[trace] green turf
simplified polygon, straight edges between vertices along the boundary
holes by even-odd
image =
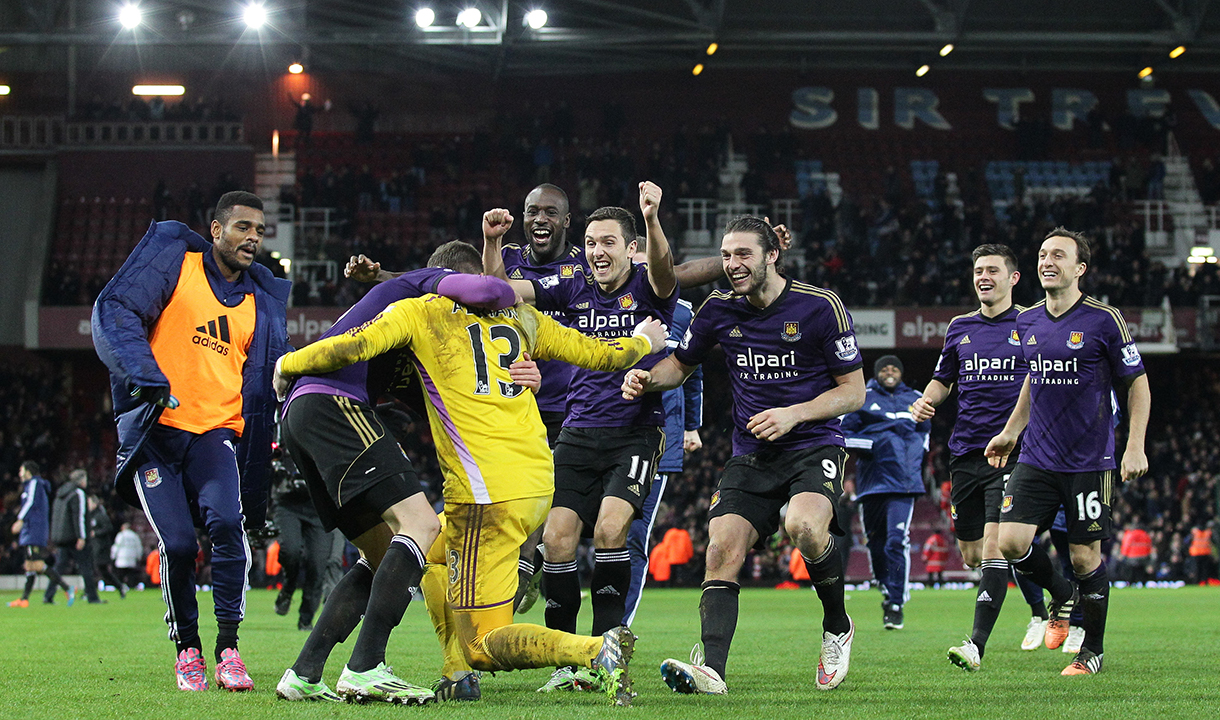
[[[812,591],[745,590],[741,596],[741,615],[729,666],[728,697],[685,697],[670,692],[659,679],[658,666],[666,656],[685,660],[698,635],[697,590],[648,590],[634,629],[641,638],[631,668],[639,695],[632,709],[607,707],[603,696],[567,693],[544,696],[533,692],[549,674],[542,669],[485,677],[482,702],[421,708],[289,704],[274,697],[274,684],[298,652],[305,635],[295,629],[296,616],[276,617],[270,591],[252,591],[248,597],[248,616],[241,629],[241,649],[256,684],[255,693],[182,693],[174,688],[171,644],[166,638],[162,602],[158,592],[133,593],[124,601],[107,592],[108,605],[64,607],[33,604],[27,609],[0,608],[0,718],[194,718],[209,720],[311,717],[381,717],[414,713],[448,717],[577,719],[621,716],[673,719],[737,716],[741,718],[1078,718],[1082,720],[1212,718],[1220,714],[1220,591],[1215,588],[1121,589],[1113,591],[1105,670],[1099,677],[1060,678],[1069,657],[1058,651],[1021,652],[1018,647],[1028,618],[1015,589],[998,623],[981,672],[971,675],[947,663],[944,652],[969,632],[974,591],[917,591],[906,609],[906,629],[884,632],[877,592],[850,592],[847,607],[858,623],[850,674],[842,686],[829,694],[814,690],[820,611]],[[421,603],[413,603],[390,645],[389,660],[402,677],[429,685],[439,670],[439,650]],[[351,648],[339,646],[326,671],[332,686]],[[207,659],[216,627],[210,620],[210,594],[199,594],[210,621],[203,623]],[[0,592],[0,603],[16,596]],[[538,608],[527,619],[541,621]]]

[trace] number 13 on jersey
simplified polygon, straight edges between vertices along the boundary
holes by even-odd
[[[470,339],[476,377],[476,384],[472,394],[479,395],[490,395],[490,374],[482,331],[483,326],[478,323],[473,323],[465,327]],[[507,325],[492,325],[488,329],[491,342],[502,339],[509,342],[509,350],[498,355],[497,364],[506,371],[512,363],[520,359],[522,344],[521,336],[515,328]],[[510,398],[518,396],[526,388],[497,378],[498,390],[503,397]]]

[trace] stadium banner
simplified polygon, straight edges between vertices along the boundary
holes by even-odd
[[[949,321],[954,317],[972,311],[973,307],[909,307],[888,309],[849,309],[855,328],[859,347],[866,349],[941,349]],[[1172,310],[1174,338],[1167,338],[1165,312],[1158,308],[1120,308],[1137,343],[1157,347],[1150,350],[1166,351],[1173,346],[1195,346],[1197,339],[1197,311],[1193,308],[1180,308]],[[90,322],[91,306],[39,307],[38,320],[37,349],[92,349]],[[306,307],[288,309],[287,326],[290,341],[294,347],[301,347],[318,339],[347,309],[338,307]]]
[[[891,309],[857,309],[849,311],[852,319],[858,346],[863,349],[890,349],[895,347],[895,311]]]

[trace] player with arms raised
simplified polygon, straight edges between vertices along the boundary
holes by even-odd
[[[596,559],[592,576],[593,636],[621,624],[631,580],[630,557],[625,543],[631,523],[640,513],[664,443],[662,402],[659,394],[644,403],[631,403],[619,398],[617,374],[578,368],[574,373],[568,399],[568,414],[555,449],[555,497],[544,528],[546,626],[574,633],[581,601],[575,554],[582,534],[592,531]],[[672,255],[659,221],[660,188],[648,181],[639,184],[639,204],[647,226],[647,266],[632,263],[637,244],[634,215],[622,208],[604,207],[588,215],[585,237],[585,252],[592,276],[568,278],[553,275],[529,282],[512,281],[521,296],[541,310],[567,313],[572,327],[590,336],[608,339],[626,337],[645,315],[671,322],[678,295]],[[497,236],[487,235],[483,252],[484,270],[491,276],[506,277]],[[541,691],[590,684],[562,667]],[[643,358],[638,367],[652,367],[665,351]]]

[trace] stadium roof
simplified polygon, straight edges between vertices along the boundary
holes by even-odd
[[[1158,71],[1220,71],[1220,13],[1210,0],[812,0],[502,0],[479,0],[483,21],[472,30],[455,26],[458,0],[266,0],[267,24],[259,31],[248,29],[242,19],[244,0],[146,0],[140,3],[144,22],[133,31],[120,26],[116,0],[10,0],[0,5],[0,72],[37,72],[67,68],[67,47],[75,47],[76,62],[101,71],[114,70],[276,69],[294,59],[305,59],[313,70],[386,72],[453,70],[499,76],[684,69],[700,61],[722,69],[835,68],[912,69],[928,61],[943,69],[1057,71],[1132,71],[1154,64]],[[549,14],[547,25],[535,31],[522,22],[526,11],[542,7]],[[415,26],[415,11],[426,4],[435,9],[437,21],[427,30]],[[1171,62],[1168,51],[1185,44],[1186,54]],[[955,46],[948,58],[937,55],[946,42]],[[710,59],[705,50],[714,41],[720,48]]]

